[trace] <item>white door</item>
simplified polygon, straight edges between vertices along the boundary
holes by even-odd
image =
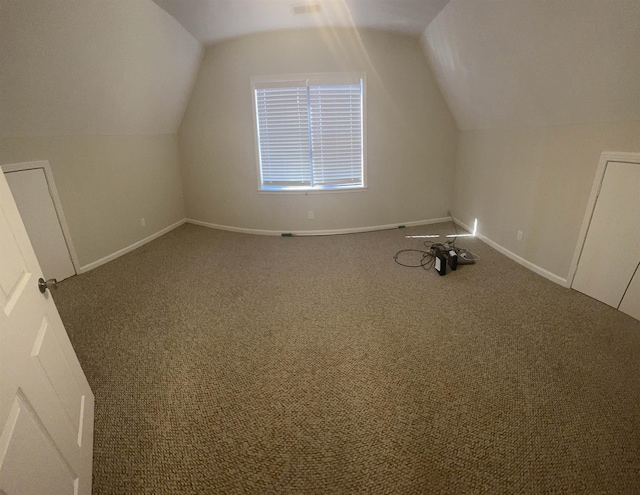
[[[23,170],[5,172],[6,178],[23,221],[39,263],[46,279],[55,278],[60,281],[76,274],[72,261],[70,253],[49,188],[43,167]]]
[[[618,309],[619,308],[640,260],[640,163],[608,162],[600,190],[591,219],[573,283],[573,288]],[[640,301],[626,302],[625,307],[631,306],[637,307]]]
[[[37,283],[42,274],[4,175],[0,173],[0,495],[91,494],[94,403],[94,397],[74,352],[49,291],[41,293]]]

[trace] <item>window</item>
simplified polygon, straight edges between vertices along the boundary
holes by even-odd
[[[363,118],[364,112],[364,74],[328,74],[324,75],[253,78],[253,84],[260,184],[260,191],[294,191],[356,189],[365,187],[365,171]]]

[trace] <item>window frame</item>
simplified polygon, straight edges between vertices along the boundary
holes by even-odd
[[[367,191],[367,140],[366,97],[367,91],[366,72],[342,72],[340,73],[304,73],[258,76],[251,77],[251,84],[254,142],[258,190],[259,194],[310,194],[357,192]],[[309,84],[316,85],[339,85],[354,79],[361,79],[361,121],[362,157],[362,185],[312,186],[288,186],[263,188],[262,171],[260,159],[260,148],[256,91],[256,85],[281,83],[285,85],[298,81],[310,81]]]

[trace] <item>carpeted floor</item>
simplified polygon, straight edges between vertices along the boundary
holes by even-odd
[[[422,247],[421,241],[404,238],[408,234],[450,233],[451,224],[330,237],[294,238],[254,236],[213,230],[187,224],[137,250],[95,270],[63,282],[53,296],[96,398],[94,473],[94,494],[332,494],[355,493],[396,494],[460,493],[640,493],[640,323],[603,304],[537,276],[472,237],[457,241],[483,259],[440,278],[433,270],[402,268],[392,259],[397,250]]]

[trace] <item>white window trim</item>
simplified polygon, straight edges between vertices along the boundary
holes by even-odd
[[[366,72],[341,72],[339,73],[304,73],[255,76],[251,77],[251,86],[253,119],[254,147],[257,178],[257,188],[259,194],[306,194],[346,193],[361,192],[368,190],[367,157],[367,87]],[[325,79],[328,84],[339,78],[358,78],[362,80],[362,133],[363,147],[362,151],[363,169],[363,185],[351,187],[346,186],[333,188],[311,188],[302,186],[298,188],[292,187],[285,189],[262,189],[258,125],[258,120],[255,89],[256,85],[262,83],[310,80],[321,84]]]

